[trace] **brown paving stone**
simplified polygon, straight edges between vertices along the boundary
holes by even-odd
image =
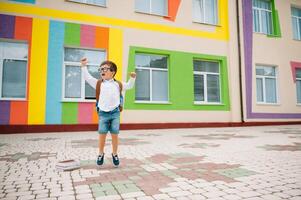
[[[167,160],[172,158],[171,156],[163,154],[159,154],[152,156],[149,158],[147,159],[153,162],[154,163],[159,163],[166,162]]]

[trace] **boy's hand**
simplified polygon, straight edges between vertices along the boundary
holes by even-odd
[[[83,58],[80,60],[81,64],[82,67],[86,66],[88,62],[88,59],[84,57],[85,58]]]
[[[136,78],[136,73],[135,72],[131,72],[130,75],[131,76],[129,77]]]

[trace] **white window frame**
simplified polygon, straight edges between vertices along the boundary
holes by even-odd
[[[105,0],[105,4],[103,5],[92,3],[88,3],[87,0],[67,0],[68,2],[72,2],[82,4],[90,5],[102,7],[107,7],[107,0]]]
[[[199,12],[201,12],[202,16],[204,21],[202,21],[198,19],[195,18],[197,17],[193,17],[193,22],[199,23],[212,25],[217,26],[219,25],[218,14],[218,9],[219,11],[218,5],[218,1],[220,0],[214,0],[216,3],[216,9],[214,14],[215,14],[214,16],[215,20],[214,18],[215,23],[210,23],[207,18],[206,16],[205,1],[209,1],[207,0],[193,0],[193,6],[195,6],[195,2],[198,1],[202,1],[202,6],[203,10]]]
[[[62,75],[62,84],[63,82],[62,89],[62,102],[95,102],[95,99],[85,99],[85,84],[86,82],[84,78],[84,74],[82,72],[81,75],[81,97],[79,98],[71,98],[65,97],[65,76],[66,66],[70,65],[73,66],[77,66],[81,68],[81,64],[80,61],[76,62],[67,61],[63,60]],[[64,46],[64,53],[66,48],[78,49],[87,50],[93,50],[102,51],[105,53],[105,57],[107,57],[107,53],[106,50],[102,49],[95,49],[91,48],[87,49],[88,48],[82,48],[74,47]],[[91,66],[95,66],[99,67],[100,63],[88,63],[87,67]],[[64,59],[64,56],[63,57]]]
[[[274,32],[273,27],[273,11],[271,7],[271,10],[261,8],[257,7],[256,7],[252,5],[252,13],[253,15],[253,10],[258,10],[259,12],[259,28],[260,30],[258,32],[254,30],[256,29],[254,27],[253,30],[255,33],[269,34],[268,35],[273,33]],[[267,33],[263,32],[262,14],[261,13],[263,12],[267,12],[271,13],[271,33]],[[271,1],[269,0],[261,0],[263,1],[267,1],[271,3]],[[254,21],[254,16],[252,16],[253,18]]]
[[[221,87],[221,79],[220,70],[221,72],[220,66],[220,62],[216,61],[200,60],[198,59],[197,61],[211,62],[216,63],[218,64],[219,72],[220,73],[212,72],[207,72],[197,71],[193,71],[193,75],[203,75],[204,79],[204,101],[194,101],[194,104],[205,104],[218,105],[222,104]],[[219,89],[220,101],[218,102],[208,102],[208,94],[207,79],[207,75],[218,75],[219,81]]]
[[[149,101],[145,100],[135,100],[135,103],[142,103],[159,104],[170,104],[169,99],[169,82],[168,65],[168,58],[167,61],[167,68],[165,69],[160,68],[144,67],[139,67],[135,66],[135,67],[138,71],[140,69],[145,70],[149,70],[150,72],[150,99]],[[152,98],[153,95],[151,94],[153,93],[152,86],[152,77],[153,71],[163,71],[167,72],[167,79],[168,77],[167,84],[167,94],[168,100],[166,101],[153,101]],[[165,55],[146,53],[136,53],[135,56],[138,54],[148,55],[149,56],[153,55],[166,56],[167,58],[169,57]]]
[[[293,15],[293,13],[292,14],[291,12],[292,18],[296,18],[298,23],[297,30],[297,34],[298,38],[294,38],[294,33],[293,35],[293,39],[297,40],[301,40],[301,27],[299,25],[299,21],[301,21],[301,17]],[[301,11],[301,9],[296,7],[291,7],[297,9]],[[294,28],[294,27],[295,26],[291,27]]]
[[[141,13],[145,13],[147,14],[160,16],[167,17],[168,15],[168,10],[169,12],[168,7],[168,1],[170,0],[164,0],[166,5],[164,6],[168,9],[166,9],[166,13],[164,14],[160,14],[152,12],[153,8],[152,10],[153,6],[152,8],[152,1],[155,1],[153,0],[149,0],[150,4],[149,3],[150,9],[148,12],[140,11],[135,9],[135,12]]]
[[[26,78],[25,97],[23,98],[19,98],[13,97],[15,98],[7,97],[2,97],[2,90],[3,72],[3,62],[0,63],[0,100],[5,100],[22,101],[26,101],[27,99],[28,93],[27,95],[28,89],[28,60],[29,52],[27,58],[28,59],[24,59],[13,57],[4,58],[4,59],[20,61],[26,61],[27,65],[26,66]],[[27,42],[22,41],[6,40],[0,40],[0,42],[20,43],[27,44],[28,46],[26,47],[29,47],[29,45]],[[27,51],[29,50],[28,48]]]
[[[262,86],[263,92],[263,101],[257,101],[257,86],[256,87],[256,100],[257,104],[273,105],[277,105],[279,104],[279,100],[278,83],[278,68],[277,66],[265,65],[256,65],[255,71],[256,79],[255,78],[256,84],[257,84],[257,80],[258,78],[262,80],[262,82],[263,88]],[[266,92],[265,94],[266,88],[266,78],[272,79],[271,78],[275,79],[276,90],[275,93],[276,91],[275,97],[276,95],[276,102],[267,102],[266,99]],[[275,76],[259,75],[256,74],[256,69],[259,68],[265,68],[267,67],[271,67],[275,69]]]

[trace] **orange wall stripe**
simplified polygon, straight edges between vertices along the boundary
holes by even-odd
[[[109,28],[100,27],[96,27],[95,36],[95,48],[96,48],[106,49],[107,51],[109,44],[108,46],[109,36]]]

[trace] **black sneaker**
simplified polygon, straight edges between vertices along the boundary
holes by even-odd
[[[104,161],[104,154],[100,155],[99,155],[97,159],[97,165],[103,165]]]
[[[113,164],[117,167],[119,164],[119,159],[117,154],[115,155],[112,154],[112,156]]]

